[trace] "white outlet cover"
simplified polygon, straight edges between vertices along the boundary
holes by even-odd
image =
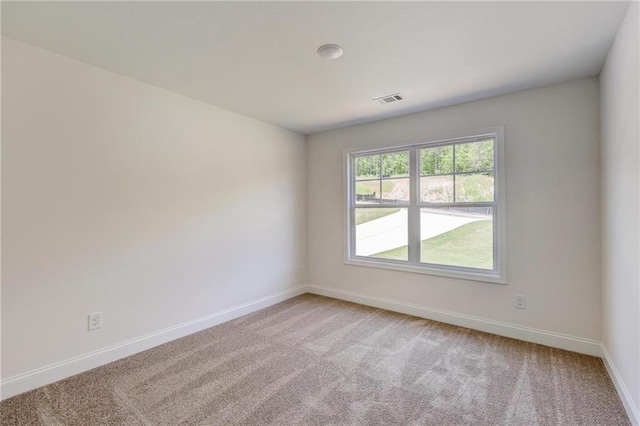
[[[514,299],[514,307],[518,309],[526,309],[526,296],[520,295],[516,295]]]
[[[97,312],[95,313],[89,314],[88,319],[88,327],[89,331],[98,329],[102,327],[102,314],[101,312]]]

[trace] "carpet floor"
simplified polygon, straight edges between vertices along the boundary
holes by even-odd
[[[303,295],[254,313],[1,402],[1,425],[494,425],[629,425],[629,420],[600,359],[324,297]]]

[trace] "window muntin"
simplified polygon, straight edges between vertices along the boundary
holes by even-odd
[[[359,156],[355,157],[355,183],[354,187],[356,204],[405,204],[409,202],[409,151],[400,150],[393,152]]]
[[[481,141],[454,143],[443,146],[419,148],[420,169],[420,201],[426,203],[493,202],[495,182],[494,177],[494,152],[495,138]]]
[[[501,256],[501,207],[498,201],[499,143],[498,133],[481,136],[467,137],[443,142],[418,144],[399,148],[349,154],[349,167],[350,185],[347,260],[362,260],[371,266],[392,265],[392,269],[403,269],[404,265],[411,270],[465,278],[475,276],[482,280],[500,282],[504,274]]]

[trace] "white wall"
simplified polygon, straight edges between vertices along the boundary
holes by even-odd
[[[2,375],[3,379],[295,287],[293,268],[301,268],[299,280],[303,280],[306,267],[306,144],[304,136],[96,68],[15,41],[2,38],[3,191],[2,280]],[[102,310],[104,325],[100,331],[87,332],[87,313]]]
[[[600,77],[601,91],[602,189],[602,284],[603,342],[614,366],[635,405],[636,417],[640,406],[640,209],[640,148],[640,84],[639,42],[640,34],[640,4],[632,3],[608,56]],[[635,420],[640,423],[640,416]]]
[[[407,303],[594,340],[600,340],[600,314],[599,99],[597,78],[591,78],[572,82],[313,135],[309,139],[308,153],[309,229],[309,280],[311,284]],[[344,214],[343,149],[356,147],[369,148],[397,145],[420,139],[427,141],[464,131],[485,128],[494,125],[505,125],[506,199],[508,254],[508,285],[502,285],[348,265],[343,264],[343,226]],[[514,294],[527,295],[527,310],[513,309]]]

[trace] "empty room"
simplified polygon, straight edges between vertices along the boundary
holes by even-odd
[[[640,425],[640,3],[635,1],[354,2],[256,1],[1,1],[1,244],[0,425]]]

